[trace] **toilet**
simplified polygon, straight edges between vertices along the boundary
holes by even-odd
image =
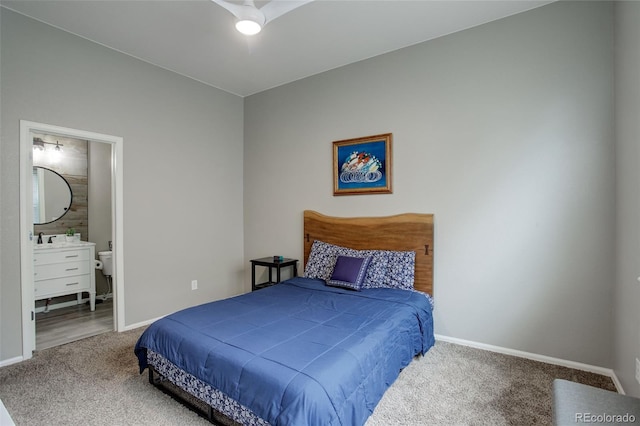
[[[98,256],[101,263],[102,261],[102,270],[101,268],[102,274],[106,277],[111,277],[113,273],[112,251],[110,250],[108,251],[102,251],[98,252]]]

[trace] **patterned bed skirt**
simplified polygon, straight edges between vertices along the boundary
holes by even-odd
[[[147,350],[147,361],[149,365],[153,366],[155,370],[175,385],[181,389],[212,407],[215,410],[234,421],[247,426],[267,426],[269,423],[256,415],[248,408],[192,375],[179,368],[161,355],[151,350]]]

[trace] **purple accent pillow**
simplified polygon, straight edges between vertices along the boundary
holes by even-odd
[[[360,291],[368,267],[371,260],[371,256],[363,257],[338,256],[331,276],[329,280],[327,280],[327,285],[346,288]]]

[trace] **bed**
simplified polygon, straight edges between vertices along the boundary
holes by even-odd
[[[365,423],[386,390],[415,356],[426,353],[434,343],[432,311],[433,271],[433,215],[412,213],[376,218],[335,218],[311,211],[304,211],[304,276],[295,277],[273,286],[238,296],[185,309],[154,322],[142,334],[134,349],[141,372],[149,369],[149,381],[167,391],[167,387],[186,404],[205,407],[206,417],[213,422],[249,425],[360,425]]]

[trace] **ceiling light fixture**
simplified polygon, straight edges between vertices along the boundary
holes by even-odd
[[[241,33],[245,35],[254,35],[260,32],[266,21],[264,14],[258,9],[245,3],[238,12],[236,25],[236,29]]]
[[[259,1],[263,5],[259,8],[255,6],[254,0],[243,0],[242,4],[238,4],[240,0],[211,0],[226,9],[237,18],[236,25],[236,29],[241,33],[249,36],[258,34],[266,24],[288,12],[314,0],[283,0]]]
[[[254,35],[260,32],[262,28],[260,24],[254,21],[250,20],[240,20],[236,22],[236,29],[241,33],[249,36]]]

